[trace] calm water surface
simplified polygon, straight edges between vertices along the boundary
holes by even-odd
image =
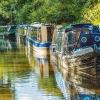
[[[26,51],[25,46],[20,45],[18,48],[17,45],[15,49],[15,47],[10,50],[6,48],[2,47],[4,48],[0,51],[0,100],[65,100],[58,86],[56,81],[54,72],[51,65],[50,64],[48,60],[50,58],[44,58],[44,59],[33,57],[33,56],[29,58],[26,54],[27,54]]]
[[[74,66],[74,67],[69,66],[65,68],[59,65],[58,63],[56,64],[52,62],[52,65],[50,62],[50,58],[48,57],[42,57],[34,55],[30,46],[30,48],[24,45],[22,45],[19,43],[11,43],[10,41],[6,41],[2,40],[0,42],[0,100],[100,100],[100,80],[99,82],[100,76],[100,70],[98,70],[98,76],[95,76],[97,75],[93,72],[96,72],[94,67],[92,68],[91,66],[88,68],[80,70]]]

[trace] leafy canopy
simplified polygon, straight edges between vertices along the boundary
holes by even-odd
[[[52,23],[58,24],[69,23],[85,22],[89,22],[97,24],[100,23],[100,0],[1,0],[0,3],[0,24],[10,24],[27,23],[31,23],[35,21],[35,22]]]

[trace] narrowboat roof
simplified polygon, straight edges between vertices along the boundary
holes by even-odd
[[[66,27],[65,32],[71,31],[72,29],[71,28],[67,28]]]
[[[10,27],[9,25],[8,32],[13,33],[15,33],[17,26],[18,25],[11,25]]]
[[[30,26],[32,27],[39,28],[43,25],[40,23],[32,23]]]
[[[72,31],[70,30],[81,28],[79,29],[83,28],[86,28],[93,32],[94,33],[100,33],[100,29],[99,26],[91,24],[92,23],[84,23],[82,24],[77,24],[67,25],[69,26],[59,28],[59,30],[65,29],[65,32]]]
[[[70,25],[66,26],[58,25],[55,27],[59,30],[57,31],[62,31],[60,32],[65,31],[66,32],[70,29],[71,29]]]
[[[89,28],[90,29],[94,26],[90,23],[85,23],[81,24],[74,24],[70,26],[73,28]]]

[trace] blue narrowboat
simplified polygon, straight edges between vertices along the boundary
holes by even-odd
[[[62,28],[58,29],[56,33],[53,38],[53,42],[51,46],[51,55],[58,56],[55,58],[59,58],[61,61],[63,65],[64,63],[65,62],[70,61],[74,62],[72,61],[76,62],[80,60],[81,61],[87,60],[88,61],[87,59],[95,58],[99,58],[100,56],[100,31],[99,27],[92,24],[87,24],[88,23],[84,24],[77,24],[71,25],[66,28]]]

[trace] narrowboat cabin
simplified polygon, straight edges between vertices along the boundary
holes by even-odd
[[[53,25],[45,25],[37,23],[36,24],[30,25],[29,29],[28,27],[29,32],[28,30],[28,35],[26,41],[27,39],[27,44],[31,46],[33,49],[33,53],[40,56],[41,55],[42,56],[46,55],[45,56],[49,55],[49,48],[51,44],[52,40],[53,33],[54,27]]]
[[[55,57],[58,58],[63,62],[65,59],[66,63],[68,61],[73,61],[71,62],[81,61],[81,62],[85,60],[88,61],[87,59],[95,58],[99,58],[100,56],[100,30],[98,26],[95,26],[91,24],[73,24],[75,25],[71,25],[67,28],[61,28],[58,30],[53,38],[53,42],[51,46],[51,55],[57,56]]]
[[[16,36],[17,40],[17,43],[20,47],[21,43],[23,44],[26,44],[26,37],[28,34],[28,29],[29,25],[27,24],[19,24],[17,27],[16,33],[17,32]]]
[[[11,40],[15,42],[16,40],[16,35],[17,25],[9,25],[7,30],[8,32],[8,34],[6,38]]]
[[[7,26],[0,26],[0,51],[4,51],[14,49],[12,48],[16,48],[16,42],[15,44],[16,40],[16,30],[17,26],[15,25],[9,25]]]

